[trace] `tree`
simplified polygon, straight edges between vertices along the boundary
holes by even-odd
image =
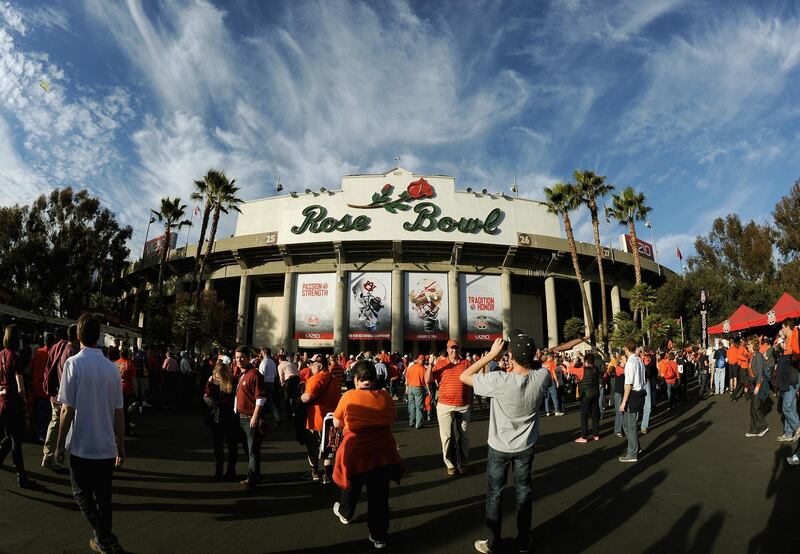
[[[612,327],[613,327],[610,338],[610,343],[612,348],[621,351],[629,340],[633,340],[638,343],[641,337],[641,332],[635,322],[633,322],[630,316],[627,312],[619,312],[613,315]]]
[[[705,267],[722,273],[732,280],[741,279],[753,282],[762,282],[774,280],[775,274],[775,267],[772,248],[776,233],[769,225],[760,225],[751,220],[744,226],[736,213],[717,219],[712,223],[711,229],[707,236],[698,236],[695,242],[696,256],[691,256],[688,261],[689,268]]]
[[[181,219],[185,216],[186,204],[181,204],[181,200],[178,196],[173,199],[166,197],[161,199],[161,203],[159,211],[153,211],[158,221],[164,223],[164,242],[161,249],[161,258],[156,289],[158,295],[162,293],[163,275],[171,242],[172,232],[179,232],[182,227],[191,225],[191,221],[187,219]]]
[[[564,339],[567,341],[585,336],[585,321],[581,318],[573,317],[566,320],[563,326]]]
[[[15,294],[15,302],[21,308],[49,315],[74,318],[88,307],[90,294],[96,293],[117,298],[121,291],[118,276],[129,254],[126,244],[132,235],[131,227],[119,225],[114,215],[86,190],[75,192],[70,186],[41,196],[29,206],[0,207],[0,286]]]
[[[656,313],[652,313],[645,317],[643,321],[643,327],[650,338],[650,344],[660,346],[670,340],[676,340],[680,335],[679,327],[675,319]]]
[[[211,229],[207,246],[200,263],[198,278],[201,279],[206,266],[208,257],[212,250],[214,243],[221,213],[229,214],[230,209],[242,213],[238,206],[243,201],[235,195],[240,190],[235,185],[236,179],[229,180],[225,174],[221,172],[215,172],[213,179],[206,183],[207,187],[206,194],[210,199],[213,210]],[[199,298],[199,282],[196,298]]]
[[[652,209],[646,205],[646,199],[644,193],[636,193],[632,187],[627,187],[618,195],[612,194],[612,207],[607,209],[606,214],[616,220],[622,225],[628,227],[631,240],[631,248],[634,261],[635,277],[635,284],[639,285],[642,281],[641,274],[641,262],[638,247],[638,241],[636,232],[635,221],[645,221],[648,214]]]
[[[213,207],[212,200],[209,190],[217,187],[215,184],[219,179],[219,172],[213,169],[209,169],[205,177],[201,180],[194,180],[196,189],[191,196],[192,200],[202,201],[204,204],[199,238],[195,255],[195,263],[192,281],[192,286],[196,286],[199,291],[201,277],[199,274],[201,257],[211,212]]]
[[[182,341],[188,336],[191,344],[202,343],[209,339],[215,339],[222,342],[232,340],[235,336],[238,320],[236,311],[227,306],[222,299],[218,297],[216,292],[203,290],[200,294],[199,301],[195,301],[190,293],[179,294],[176,298],[172,322],[175,343]]]
[[[638,313],[643,324],[644,317],[649,314],[650,309],[656,304],[657,299],[656,290],[650,285],[646,283],[641,283],[633,287],[630,292],[630,304],[631,308],[634,312],[634,321],[637,321],[636,314]]]
[[[577,170],[573,173],[583,203],[588,207],[591,216],[598,267],[601,292],[601,309],[602,325],[601,329],[602,339],[605,344],[608,339],[608,322],[605,281],[603,263],[603,249],[600,241],[599,218],[597,201],[614,191],[614,186],[605,182],[607,177],[597,175],[593,172],[588,170]]]
[[[589,339],[593,349],[595,345],[594,332],[594,323],[586,291],[583,285],[583,280],[578,258],[576,244],[569,214],[580,205],[580,196],[576,186],[563,183],[557,183],[550,187],[544,187],[546,200],[540,204],[545,206],[548,212],[562,217],[572,259],[574,270],[582,299],[585,314],[588,319]]]
[[[776,229],[775,238],[775,243],[780,253],[784,258],[791,259],[796,259],[800,254],[800,179],[798,179],[791,188],[789,194],[781,198],[774,208],[773,215]]]

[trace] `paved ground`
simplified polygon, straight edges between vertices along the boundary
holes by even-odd
[[[775,411],[768,416],[772,429],[764,439],[747,439],[747,404],[731,404],[727,395],[685,404],[672,412],[657,414],[652,432],[642,439],[643,455],[637,464],[621,464],[616,459],[624,452],[624,440],[612,435],[613,416],[605,415],[601,441],[584,445],[573,444],[579,419],[573,407],[565,417],[543,418],[535,465],[534,539],[537,552],[558,553],[585,552],[799,552],[800,542],[797,507],[800,496],[800,468],[787,467],[783,461],[790,448],[775,442],[778,424]],[[154,411],[141,416],[137,436],[129,441],[127,466],[115,477],[115,531],[123,545],[132,552],[264,552],[303,553],[362,552],[370,550],[362,504],[353,523],[343,527],[331,512],[337,489],[297,479],[304,467],[302,449],[292,440],[290,428],[281,427],[265,441],[263,452],[266,483],[253,495],[244,494],[237,484],[208,482],[214,463],[208,433],[197,414]],[[441,463],[437,429],[411,430],[400,421],[394,430],[409,471],[400,485],[391,487],[391,526],[388,552],[472,552],[472,542],[483,536],[487,418],[484,412],[471,424],[473,474],[448,478]],[[26,464],[43,487],[36,492],[18,490],[12,471],[0,471],[0,553],[86,552],[90,531],[72,500],[67,477],[37,468],[40,450],[34,445],[25,445]],[[513,532],[513,491],[505,490],[504,532]]]

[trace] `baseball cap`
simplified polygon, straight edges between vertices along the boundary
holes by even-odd
[[[458,341],[454,339],[450,339],[447,343],[447,348],[450,348],[454,346],[457,347],[459,346]]]
[[[529,367],[533,360],[536,350],[534,339],[521,331],[517,330],[512,332],[509,337],[509,350],[513,356],[514,360],[522,366]]]

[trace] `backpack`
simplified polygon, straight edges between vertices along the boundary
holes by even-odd
[[[69,343],[66,339],[62,339],[52,346],[48,353],[48,357],[44,371],[43,378],[43,390],[47,395],[52,397],[58,394],[60,382],[59,371],[62,355]]]

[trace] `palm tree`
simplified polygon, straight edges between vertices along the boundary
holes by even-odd
[[[577,253],[577,248],[569,213],[579,206],[581,199],[576,186],[564,183],[557,183],[550,187],[544,187],[546,200],[540,203],[545,206],[548,212],[562,217],[573,262],[573,266],[578,283],[587,320],[590,343],[594,350],[594,323],[586,292],[583,284],[583,280]]]
[[[644,331],[644,320],[650,313],[650,309],[655,306],[657,299],[657,294],[655,289],[650,285],[646,283],[641,283],[632,287],[630,294],[630,303],[631,309],[634,313],[634,322],[638,313],[641,319],[642,328]]]
[[[573,174],[578,188],[582,197],[582,201],[588,208],[591,215],[601,291],[602,340],[605,345],[608,340],[608,321],[605,283],[603,261],[603,250],[600,240],[598,206],[597,201],[613,191],[614,186],[606,182],[605,176],[600,176],[589,170],[577,170]]]
[[[636,193],[632,187],[627,187],[618,195],[612,194],[613,206],[607,209],[606,215],[615,218],[622,226],[628,226],[631,240],[631,247],[634,260],[635,276],[635,284],[638,285],[642,283],[641,272],[641,264],[638,246],[638,241],[636,233],[635,222],[646,220],[648,213],[653,209],[645,205],[646,199],[644,193]]]
[[[220,173],[213,169],[209,169],[205,177],[201,180],[194,180],[196,189],[191,196],[192,200],[204,202],[204,206],[201,225],[200,234],[195,255],[195,264],[192,281],[192,286],[196,286],[199,291],[201,277],[199,272],[203,243],[204,243],[210,217],[213,206],[209,190],[215,189],[219,181]]]
[[[207,189],[206,194],[209,199],[213,211],[211,223],[211,229],[206,250],[200,261],[198,277],[201,279],[214,244],[219,221],[221,213],[229,214],[230,209],[242,213],[238,206],[243,200],[235,196],[239,189],[235,185],[236,179],[229,180],[223,171],[214,171],[213,179],[206,182]],[[196,298],[199,299],[199,285]]]
[[[168,253],[170,247],[173,230],[179,232],[182,227],[191,225],[191,221],[187,219],[181,219],[185,217],[186,204],[181,204],[181,200],[178,196],[173,199],[167,197],[161,199],[160,211],[151,210],[158,220],[163,223],[165,231],[164,236],[164,242],[161,253],[161,259],[156,290],[158,295],[161,294],[163,282],[163,275]]]

